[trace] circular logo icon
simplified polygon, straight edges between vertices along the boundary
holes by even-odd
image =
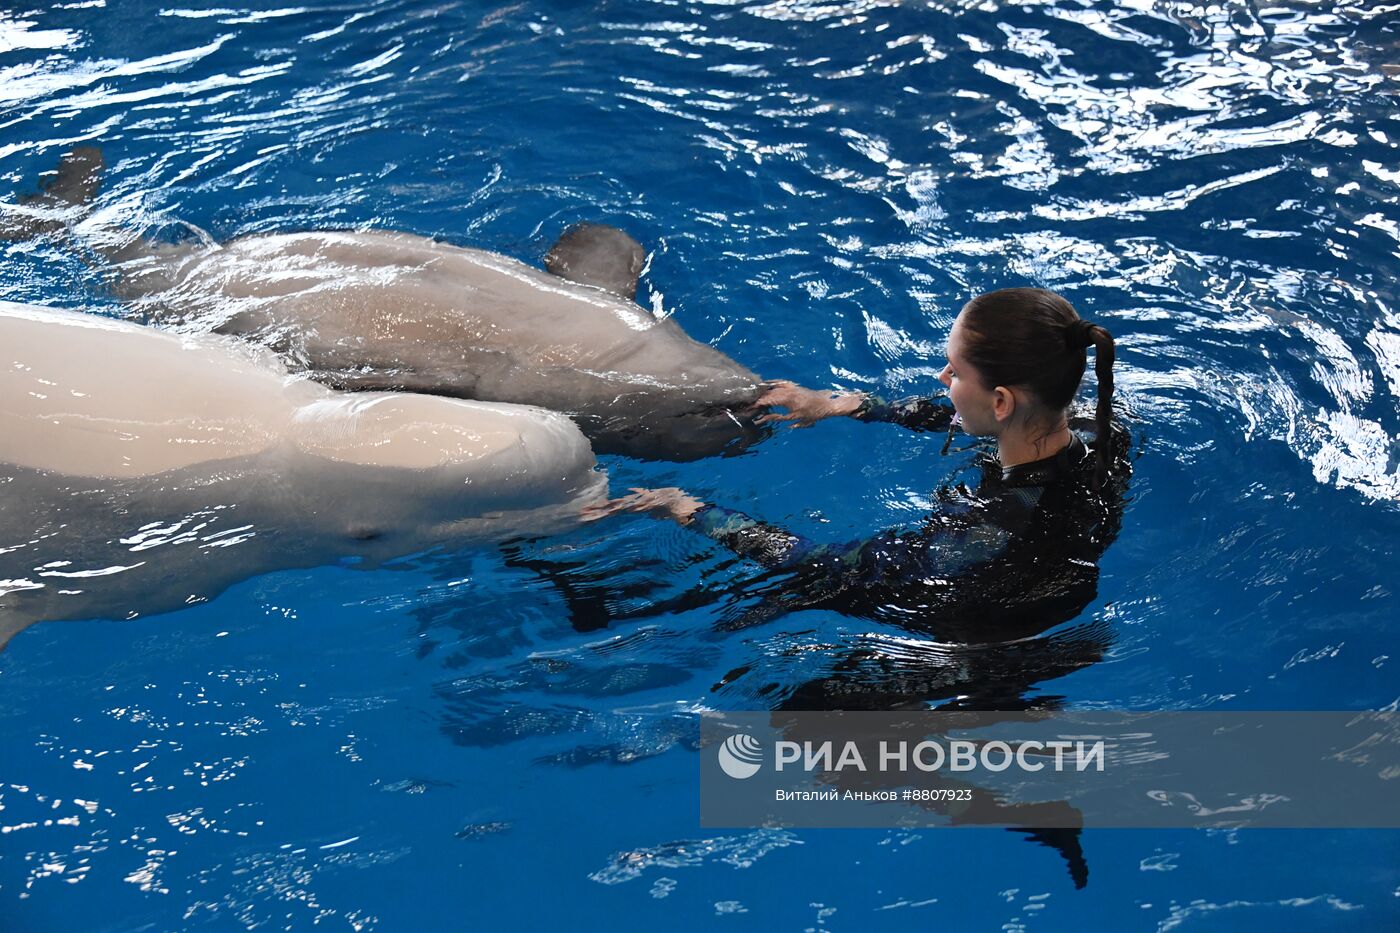
[[[751,777],[760,769],[762,761],[762,749],[759,742],[749,734],[735,734],[726,739],[719,748],[718,761],[723,771],[731,778],[744,779]]]

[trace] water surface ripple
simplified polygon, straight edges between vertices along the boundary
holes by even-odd
[[[538,262],[563,227],[581,218],[624,226],[652,251],[638,300],[766,376],[901,395],[933,391],[949,323],[972,294],[1012,284],[1052,287],[1117,336],[1119,398],[1138,440],[1132,502],[1082,617],[1017,645],[941,643],[896,622],[808,611],[743,626],[753,570],[685,530],[636,518],[499,551],[421,555],[370,571],[334,567],[257,576],[204,605],[160,617],[35,625],[0,654],[0,926],[10,929],[530,928],[606,915],[619,928],[1078,928],[1089,909],[1111,929],[1385,929],[1397,923],[1395,833],[1084,833],[1088,888],[1070,885],[1066,851],[999,832],[816,833],[697,830],[694,713],[831,701],[870,706],[988,702],[1137,709],[1375,709],[1397,702],[1394,573],[1400,529],[1400,5],[1300,0],[1034,0],[516,3],[79,0],[0,12],[0,200],[9,205],[75,144],[100,144],[109,165],[103,190],[71,235],[1,243],[0,298],[120,314],[113,270],[97,259],[104,240],[138,233],[170,241],[325,228],[400,229]],[[919,520],[938,485],[966,477],[968,452],[937,456],[942,439],[846,423],[781,434],[744,456],[678,465],[609,460],[615,486],[674,484],[830,541]]]

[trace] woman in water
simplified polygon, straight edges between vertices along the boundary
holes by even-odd
[[[947,344],[948,364],[939,376],[947,395],[890,404],[867,394],[812,391],[789,382],[772,383],[758,404],[788,410],[765,418],[804,427],[833,416],[894,423],[916,431],[960,428],[967,433],[996,439],[996,454],[981,456],[982,479],[975,490],[940,489],[938,510],[916,531],[887,531],[866,540],[838,546],[822,545],[675,488],[633,489],[633,494],[584,510],[590,520],[628,510],[666,517],[710,536],[740,555],[757,561],[783,578],[768,594],[769,610],[826,607],[853,614],[883,616],[893,612],[900,623],[976,641],[1025,637],[1078,614],[1096,591],[1098,557],[1117,532],[1128,468],[1123,432],[1112,421],[1114,342],[1108,331],[1081,318],[1066,299],[1043,289],[1013,288],[984,294],[967,303],[954,323]],[[1086,368],[1088,347],[1095,348],[1098,391],[1096,422],[1072,429],[1069,410]]]
[[[743,621],[761,621],[794,609],[823,608],[875,618],[936,635],[936,642],[852,637],[853,649],[829,651],[834,661],[821,676],[786,685],[783,661],[763,656],[726,674],[714,691],[747,682],[748,706],[756,699],[786,710],[882,710],[918,708],[997,710],[1055,709],[1061,698],[1040,692],[1039,684],[1098,662],[1111,644],[1111,630],[1095,621],[1040,638],[1031,637],[1078,616],[1096,595],[1097,561],[1117,532],[1128,473],[1126,434],[1112,421],[1114,342],[1107,330],[1082,319],[1063,297],[1041,289],[1005,289],[973,298],[955,320],[947,345],[948,364],[939,376],[947,395],[892,404],[864,394],[813,391],[788,382],[774,383],[758,404],[788,410],[765,418],[804,427],[833,416],[896,423],[915,431],[954,428],[996,439],[996,454],[980,457],[982,477],[975,491],[940,489],[938,507],[918,531],[886,531],[866,541],[827,547],[674,488],[633,490],[631,495],[584,510],[589,519],[632,510],[673,519],[768,567],[774,582],[758,594],[767,597]],[[946,807],[952,823],[1015,824],[1024,818],[1047,819],[1045,808],[1068,810],[1053,818],[1079,818],[1068,804],[1011,804],[972,786],[978,804]],[[1085,887],[1089,872],[1076,829],[1015,829],[1061,853],[1076,887]],[[1087,366],[1087,348],[1095,348],[1098,398],[1095,422],[1071,421],[1070,408]],[[849,786],[885,790],[879,775],[853,774]],[[802,724],[789,723],[784,736],[809,738]]]

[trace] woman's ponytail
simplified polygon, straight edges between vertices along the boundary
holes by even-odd
[[[1116,351],[1112,335],[1101,326],[1092,325],[1086,329],[1089,342],[1095,349],[1095,370],[1098,386],[1098,395],[1096,412],[1097,448],[1096,455],[1097,459],[1092,488],[1097,492],[1103,488],[1112,459],[1113,438],[1112,431],[1112,397],[1114,386],[1113,373]]]

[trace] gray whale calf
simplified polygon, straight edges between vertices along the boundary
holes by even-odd
[[[582,432],[564,415],[528,406],[473,402],[409,393],[337,393],[305,378],[291,376],[272,355],[225,336],[175,334],[103,317],[0,302],[0,344],[6,355],[0,374],[0,645],[33,621],[142,615],[168,611],[212,597],[231,584],[259,573],[357,558],[369,564],[439,545],[493,541],[571,528],[581,506],[606,496],[606,481]]]
[[[161,245],[130,237],[105,249],[121,271],[117,289],[143,320],[176,329],[232,334],[273,350],[292,368],[334,388],[403,390],[487,401],[526,403],[570,414],[599,451],[652,459],[692,459],[740,449],[765,434],[748,411],[760,393],[758,376],[713,348],[689,338],[673,319],[658,319],[632,301],[645,254],[633,239],[615,228],[584,224],[570,229],[549,252],[546,271],[489,251],[455,246],[408,233],[353,231],[247,235],[222,244]],[[57,206],[85,204],[95,195],[102,164],[99,150],[84,147],[68,154],[36,202]]]
[[[688,459],[720,453],[758,433],[739,413],[757,398],[759,378],[721,353],[688,337],[672,319],[660,320],[616,292],[567,280],[501,255],[394,232],[319,232],[241,237],[220,246],[156,257],[169,287],[140,297],[154,321],[236,335],[265,346],[324,385],[345,389],[397,389],[490,401],[527,403],[571,414],[599,451],[653,459]]]

